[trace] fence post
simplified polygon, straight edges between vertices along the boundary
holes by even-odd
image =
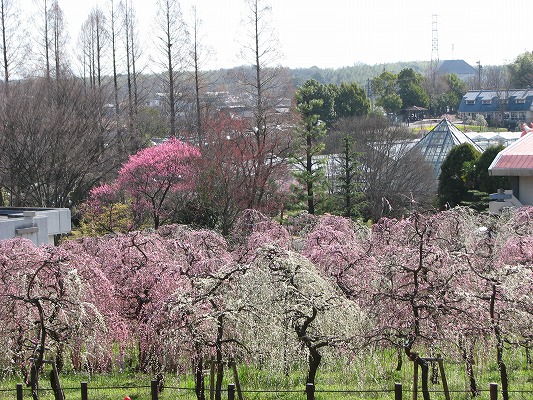
[[[235,385],[233,384],[228,384],[228,400],[235,400]]]
[[[158,381],[156,380],[151,380],[151,400],[158,400]]]
[[[88,400],[88,389],[87,382],[81,382],[81,400]]]
[[[395,383],[395,390],[394,388],[395,396],[395,400],[402,400],[402,384],[400,383]]]
[[[490,383],[490,400],[497,400],[498,394],[498,384],[496,383]]]
[[[16,385],[16,392],[17,400],[23,400],[23,385],[19,383],[19,384]]]
[[[306,387],[307,400],[314,400],[314,398],[315,388],[313,383],[308,383],[307,382]]]

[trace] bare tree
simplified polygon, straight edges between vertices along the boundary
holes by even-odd
[[[79,48],[82,53],[83,75],[89,79],[89,85],[92,89],[97,86],[101,88],[102,81],[104,58],[104,51],[107,44],[108,35],[106,27],[106,19],[102,10],[97,7],[92,10],[87,19],[83,24],[78,41]]]
[[[250,176],[253,180],[249,200],[249,208],[259,208],[262,204],[269,181],[279,166],[283,164],[287,156],[286,152],[289,146],[289,133],[284,128],[284,122],[280,116],[276,114],[276,107],[288,94],[288,77],[279,63],[281,56],[278,39],[272,27],[270,6],[264,4],[264,0],[246,0],[247,12],[243,25],[245,30],[240,55],[245,64],[251,65],[251,69],[246,67],[237,70],[239,80],[245,94],[245,98],[254,113],[250,128],[255,141],[252,151],[253,155],[252,167],[254,171]]]
[[[209,84],[209,73],[204,71],[205,65],[210,56],[209,50],[202,45],[203,38],[201,29],[202,23],[198,16],[196,6],[192,6],[192,22],[191,26],[192,36],[190,56],[192,62],[193,70],[195,106],[195,118],[196,139],[201,149],[204,143],[204,121],[203,114],[206,109],[205,105],[202,100],[203,92]]]
[[[177,104],[180,99],[180,87],[185,77],[184,71],[186,67],[187,57],[184,51],[189,40],[187,31],[179,3],[172,0],[158,0],[157,6],[158,8],[156,18],[156,48],[158,55],[157,62],[164,72],[161,74],[168,111],[169,123],[169,136],[175,136],[177,131],[176,114],[178,110]]]
[[[13,74],[20,74],[24,59],[28,52],[27,40],[26,39],[27,35],[22,23],[20,16],[20,8],[15,0],[0,0],[0,21],[1,39],[0,48],[2,52],[2,64],[3,76],[6,88]]]
[[[361,185],[361,190],[365,195],[367,210],[367,217],[377,220],[383,216],[399,216],[417,209],[431,207],[435,199],[436,185],[430,166],[425,160],[420,152],[411,149],[414,144],[407,133],[404,127],[390,124],[385,117],[358,117],[343,119],[337,126],[338,130],[353,137],[361,169],[360,181]]]
[[[134,30],[134,23],[135,19],[133,6],[130,1],[126,0],[125,3],[121,3],[122,7],[124,34],[124,40],[126,60],[127,81],[128,101],[129,128],[130,132],[134,130],[134,117],[137,109],[135,100],[136,96],[136,77],[134,68],[135,64],[134,60],[135,56],[134,49],[132,45],[134,42],[134,38],[132,37]]]
[[[48,80],[51,76],[50,69],[50,45],[49,16],[49,0],[35,0],[39,9],[41,13],[41,20],[42,26],[39,27],[39,36],[37,39],[41,56],[44,57],[45,71],[45,75]]]
[[[66,207],[80,201],[94,184],[98,182],[117,166],[118,159],[115,153],[114,136],[108,133],[105,120],[102,116],[102,110],[105,99],[96,91],[87,91],[82,83],[76,79],[63,79],[51,82],[46,79],[39,79],[22,82],[16,86],[12,86],[9,107],[3,107],[0,111],[1,128],[0,141],[0,166],[1,186],[6,188],[10,196],[10,205],[17,206]]]
[[[39,15],[41,23],[39,27],[39,37],[37,38],[39,50],[43,59],[46,79],[54,78],[59,79],[62,73],[68,71],[68,63],[66,47],[68,40],[68,35],[63,12],[57,0],[35,0],[39,8]]]
[[[117,57],[117,35],[119,34],[120,24],[117,23],[118,19],[117,9],[116,9],[114,0],[110,0],[109,6],[110,16],[109,22],[110,40],[112,56],[113,83],[115,109],[115,113],[118,119],[120,112],[118,88]]]
[[[125,121],[121,123],[122,116],[118,113],[117,120],[117,128],[124,151],[131,154],[142,148],[144,144],[144,140],[139,129],[139,112],[141,108],[144,94],[144,89],[142,83],[142,74],[144,67],[141,62],[142,56],[140,37],[138,33],[138,21],[132,0],[124,0],[119,3],[119,16],[121,23],[119,26],[123,44],[123,50],[121,54],[125,62],[124,69],[125,73],[126,97],[123,111],[127,111],[127,116],[124,116]],[[117,75],[115,75],[115,109],[118,109],[119,99],[119,80]],[[115,48],[114,62],[118,63],[118,54]],[[117,74],[115,65],[113,74]],[[115,37],[119,31],[115,30]]]
[[[55,77],[57,80],[61,77],[63,59],[65,55],[65,48],[68,37],[66,33],[66,27],[63,13],[59,5],[57,0],[52,3],[49,15],[51,18],[51,24],[53,40],[52,42],[53,46],[52,48],[54,57]]]

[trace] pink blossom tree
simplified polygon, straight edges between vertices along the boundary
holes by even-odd
[[[254,139],[254,130],[250,128],[248,121],[225,113],[220,113],[217,117],[210,120],[206,125],[206,144],[202,149],[202,166],[200,187],[204,200],[213,210],[218,218],[218,224],[224,236],[229,234],[233,225],[244,210],[251,209],[257,210],[268,215],[275,215],[283,209],[283,202],[288,191],[285,183],[290,175],[283,155],[286,150],[289,136],[281,131],[276,132],[276,135],[264,137],[260,144]]]
[[[371,249],[370,230],[367,226],[355,222],[350,219],[336,216],[326,215],[318,217],[318,221],[312,230],[305,236],[305,246],[302,253],[319,267],[324,275],[335,281],[347,298],[357,302],[363,306],[371,293],[369,287],[375,279],[374,262],[369,258]],[[366,277],[363,281],[360,276]]]
[[[82,208],[86,224],[99,225],[96,232],[109,231],[124,231],[142,227],[147,221],[151,221],[152,226],[156,229],[162,224],[172,220],[178,210],[194,196],[197,174],[197,163],[200,158],[199,150],[193,146],[172,138],[162,144],[146,148],[131,156],[127,162],[123,164],[115,181],[110,184],[104,184],[91,190],[89,198]]]
[[[195,162],[200,156],[199,149],[173,138],[161,144],[146,148],[131,156],[127,162],[121,167],[117,181],[118,185],[130,196],[133,208],[138,215],[151,215],[153,225],[156,229],[163,223],[171,217],[176,207],[176,202],[182,202],[189,196],[195,185],[196,170]]]
[[[457,283],[467,268],[464,264],[452,262],[455,256],[453,249],[458,247],[450,235],[448,230],[443,227],[458,220],[445,213],[427,214],[416,213],[408,218],[397,220],[384,219],[373,226],[372,239],[373,244],[372,257],[376,264],[377,278],[373,283],[373,306],[368,308],[376,322],[376,336],[403,349],[406,355],[422,369],[422,389],[425,400],[429,399],[428,378],[429,365],[424,357],[419,355],[415,348],[421,345],[431,351],[447,338],[448,331],[442,328],[444,320],[456,312],[460,297],[456,289]],[[401,366],[400,353],[398,366]]]

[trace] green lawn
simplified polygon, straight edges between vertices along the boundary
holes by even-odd
[[[382,351],[359,358],[342,360],[325,358],[317,376],[315,398],[319,400],[332,399],[348,400],[355,399],[394,400],[394,385],[397,381],[403,385],[404,399],[410,399],[413,383],[413,364],[404,359],[402,371],[395,371],[396,354]],[[150,376],[141,374],[127,373],[103,374],[92,375],[69,372],[60,376],[67,400],[81,399],[81,382],[88,382],[88,400],[121,400],[127,395],[133,400],[150,400]],[[270,399],[305,399],[305,365],[292,366],[286,375],[271,369],[261,369],[238,365],[239,378],[245,399],[265,400]],[[524,400],[533,398],[533,367],[527,365],[523,352],[517,350],[507,356],[506,361],[509,372],[511,399]],[[163,400],[180,399],[195,399],[192,380],[192,376],[181,376],[174,374],[167,374],[165,378],[165,388],[158,398]],[[453,400],[471,399],[462,363],[450,361],[445,359],[444,363],[446,376]],[[499,373],[492,361],[492,355],[480,355],[475,366],[475,370],[478,386],[481,391],[480,399],[488,399],[489,383],[499,381]],[[15,388],[20,379],[11,377],[0,380],[0,399],[15,399]],[[429,384],[433,399],[444,399],[442,379],[439,384]],[[43,400],[54,399],[44,373],[41,385],[44,390],[40,395]],[[236,380],[227,368],[223,389]],[[209,373],[206,373],[206,389],[209,389]],[[31,398],[30,392],[25,388],[24,398]],[[227,394],[223,393],[223,399],[227,398]]]

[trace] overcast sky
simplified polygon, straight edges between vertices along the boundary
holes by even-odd
[[[533,50],[533,0],[513,0],[508,2],[483,0],[268,0],[272,7],[273,29],[277,32],[284,57],[280,64],[293,68],[314,66],[334,68],[362,63],[374,65],[385,62],[431,60],[432,53],[433,15],[437,16],[438,55],[440,59],[463,59],[474,67],[479,60],[482,65],[498,65],[510,63],[521,53]],[[243,0],[183,0],[179,2],[185,16],[189,15],[191,4],[196,4],[198,15],[202,20],[205,41],[214,51],[210,68],[224,68],[239,64],[237,37],[243,17]],[[107,0],[58,0],[65,15],[74,44],[79,32],[79,27],[95,4],[105,5]],[[135,5],[146,48],[151,48],[147,36],[155,14],[156,0],[133,0]]]

